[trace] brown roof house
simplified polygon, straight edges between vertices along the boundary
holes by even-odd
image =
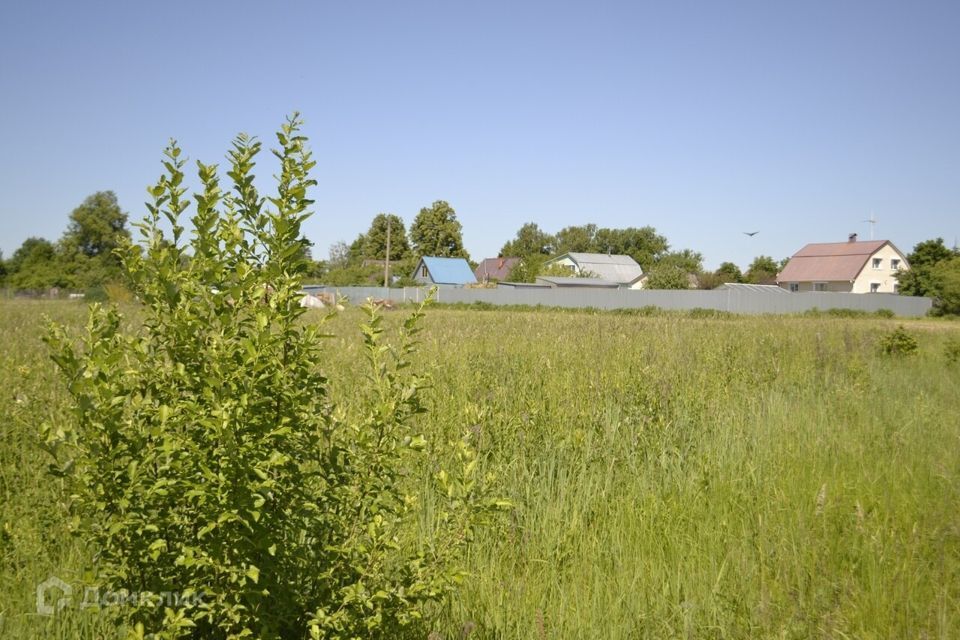
[[[474,271],[477,281],[483,283],[495,281],[505,281],[514,267],[521,261],[516,257],[498,257],[484,259],[477,267]]]
[[[794,255],[777,277],[777,285],[792,292],[819,291],[858,293],[897,293],[896,272],[910,268],[905,256],[888,240],[857,241],[857,234],[851,234],[847,242],[808,244]]]

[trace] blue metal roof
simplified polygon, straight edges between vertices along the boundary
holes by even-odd
[[[451,284],[455,285],[472,284],[477,282],[474,274],[467,261],[462,258],[432,257],[423,257],[422,262],[426,265],[432,281],[436,284]]]

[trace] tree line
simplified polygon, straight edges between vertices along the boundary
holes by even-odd
[[[128,217],[119,206],[116,195],[111,191],[101,191],[89,196],[70,213],[67,227],[61,238],[55,242],[39,237],[29,237],[7,260],[0,260],[0,277],[4,286],[20,291],[41,291],[56,287],[75,290],[88,290],[119,278],[120,262],[114,250],[131,240],[127,226]]]
[[[772,256],[757,255],[743,272],[734,262],[725,261],[714,271],[704,270],[702,254],[690,249],[673,250],[667,239],[651,226],[618,228],[599,227],[595,224],[569,225],[552,234],[533,222],[526,222],[501,248],[498,256],[521,258],[509,276],[511,281],[530,282],[549,271],[545,263],[554,256],[570,252],[627,254],[637,261],[648,275],[647,288],[660,289],[714,288],[724,283],[773,283],[789,258],[776,261]],[[88,197],[70,213],[66,230],[57,242],[31,236],[5,261],[0,255],[0,286],[18,291],[44,291],[54,288],[88,292],[93,298],[104,286],[120,279],[120,266],[114,250],[131,241],[127,218],[112,191],[100,191]],[[408,231],[402,217],[392,213],[378,213],[367,230],[349,243],[340,240],[330,247],[328,260],[314,260],[307,249],[308,280],[336,286],[380,284],[386,275],[391,286],[413,285],[410,276],[420,256],[463,257],[475,268],[476,264],[465,249],[462,226],[452,205],[440,199],[419,210]],[[936,298],[935,313],[960,314],[960,250],[947,248],[941,237],[918,243],[907,257],[912,269],[899,276],[901,294],[927,296]]]

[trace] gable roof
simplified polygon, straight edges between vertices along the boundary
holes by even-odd
[[[871,241],[840,242],[832,243],[814,243],[806,245],[792,257],[777,278],[778,282],[841,281],[854,281],[871,256],[887,244],[900,253],[889,241],[883,240]]]
[[[549,276],[536,276],[536,283],[545,283],[557,287],[580,287],[603,288],[619,288],[619,283],[599,278],[583,277]]]
[[[776,285],[745,283],[724,283],[715,288],[718,290],[748,291],[753,292],[781,294],[788,294],[788,291]]]
[[[643,271],[639,264],[630,256],[619,254],[587,253],[570,252],[558,256],[547,261],[548,264],[567,257],[575,263],[581,272],[586,271],[594,274],[597,278],[621,284],[632,284],[643,278]]]
[[[415,278],[419,271],[421,263],[426,265],[432,281],[436,284],[454,284],[459,285],[476,283],[476,279],[467,261],[463,258],[435,257],[422,257],[413,274]]]
[[[521,260],[515,257],[499,257],[497,258],[488,258],[483,260],[474,272],[475,276],[478,281],[491,280],[505,280],[509,275],[514,266]]]

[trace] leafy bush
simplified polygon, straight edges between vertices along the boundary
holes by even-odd
[[[896,329],[884,335],[880,338],[879,345],[880,352],[885,355],[894,356],[906,356],[915,354],[918,349],[918,344],[916,338],[912,335],[900,324]]]
[[[127,287],[120,283],[112,282],[104,285],[103,288],[110,302],[127,304],[134,302],[134,296]]]
[[[690,288],[689,276],[685,270],[675,265],[666,264],[658,266],[653,269],[649,275],[644,288],[654,290],[685,290]]]
[[[686,312],[687,317],[694,319],[729,319],[737,316],[731,312],[707,308],[695,307]]]
[[[860,318],[868,316],[868,312],[860,309],[840,308],[832,308],[825,311],[828,316],[840,318]]]
[[[154,633],[159,638],[394,638],[417,632],[429,604],[438,601],[463,578],[456,559],[483,517],[501,505],[486,496],[469,439],[454,444],[455,472],[438,471],[432,491],[418,471],[417,460],[428,445],[413,427],[424,382],[409,366],[424,308],[420,307],[399,327],[400,346],[385,345],[382,321],[371,306],[362,329],[370,375],[362,407],[338,408],[327,394],[321,326],[301,322],[300,280],[307,267],[300,224],[308,217],[311,158],[296,115],[278,132],[280,169],[276,196],[264,199],[254,187],[252,168],[261,143],[238,135],[229,154],[232,193],[221,192],[216,166],[198,163],[203,192],[197,195],[192,238],[185,243],[179,217],[187,207],[181,151],[173,142],[165,151],[165,173],[153,188],[149,215],[139,226],[145,249],[129,245],[120,251],[131,290],[143,304],[141,328],[127,329],[117,309],[92,306],[84,338],[76,346],[62,327],[52,327],[47,340],[72,396],[72,421],[45,428],[45,441],[55,459],[50,472],[65,480],[74,529],[94,551],[100,586],[139,594],[114,613],[137,637]],[[163,602],[163,592],[178,592],[183,602]],[[172,238],[164,237],[161,220],[172,229]]]
[[[893,310],[884,308],[874,311],[874,315],[881,318],[891,319],[895,317],[895,314]]]
[[[947,340],[944,349],[944,354],[949,364],[955,364],[960,362],[960,339],[952,338]]]
[[[108,302],[109,296],[105,288],[101,285],[96,285],[87,289],[84,294],[83,299],[88,302]]]

